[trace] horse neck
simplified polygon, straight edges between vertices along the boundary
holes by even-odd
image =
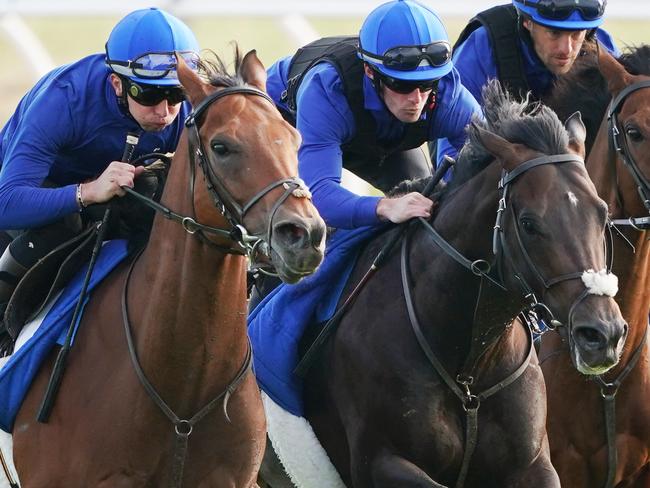
[[[505,293],[483,280],[480,302],[478,302],[481,279],[446,255],[430,238],[425,230],[420,230],[414,238],[409,269],[414,290],[415,306],[427,339],[451,370],[457,370],[471,351],[476,358],[485,352],[488,359],[501,346],[496,346],[510,322],[521,308],[521,303],[516,294]],[[497,164],[492,164],[461,187],[441,207],[435,219],[435,229],[465,257],[493,260],[491,240],[498,199],[497,182],[501,167]],[[445,290],[436,294],[435,290]],[[471,347],[472,339],[476,344]]]
[[[194,235],[188,234],[179,223],[168,220],[157,214],[148,244],[135,265],[129,284],[129,317],[139,358],[145,370],[154,371],[151,380],[165,390],[165,383],[176,395],[180,384],[197,385],[203,382],[187,381],[186,375],[217,378],[225,376],[229,379],[240,366],[248,346],[246,332],[246,290],[245,257],[238,255],[227,254],[205,244]],[[188,181],[190,168],[185,158],[176,157],[166,184],[162,203],[176,212],[186,216],[194,216]],[[156,366],[163,363],[172,364],[178,367],[165,368],[165,377],[155,378]],[[176,154],[187,155],[187,143],[183,137]],[[203,176],[199,173],[196,177],[196,185],[203,184]]]

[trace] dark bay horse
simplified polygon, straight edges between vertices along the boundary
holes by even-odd
[[[265,447],[265,421],[257,385],[250,369],[250,347],[246,333],[246,258],[241,249],[250,243],[242,236],[262,236],[279,275],[290,283],[314,271],[322,259],[325,227],[297,175],[298,133],[284,121],[265,92],[266,72],[253,50],[242,59],[237,53],[236,76],[229,76],[220,60],[207,67],[210,85],[180,62],[179,78],[195,109],[173,159],[161,203],[173,212],[171,220],[158,213],[148,244],[140,256],[117,268],[91,296],[48,424],[37,423],[35,417],[51,367],[51,361],[42,368],[23,403],[14,427],[14,458],[23,488],[50,487],[253,487]],[[127,345],[127,336],[132,336],[132,352]]]
[[[615,365],[625,337],[625,324],[612,297],[593,295],[580,278],[607,267],[603,244],[607,210],[588,177],[580,155],[584,149],[584,127],[578,116],[568,121],[566,130],[549,108],[511,101],[495,82],[486,89],[484,110],[488,121],[471,126],[469,142],[460,153],[455,178],[442,195],[435,219],[428,227],[422,220],[412,226],[402,245],[361,291],[324,351],[323,363],[312,370],[306,381],[306,415],[347,486],[356,488],[465,486],[470,487],[559,487],[559,479],[551,464],[545,427],[546,407],[544,383],[527,328],[510,326],[512,319],[538,296],[556,318],[570,324],[573,346],[589,367],[606,369]],[[362,253],[349,285],[357,284],[387,237],[374,239]],[[498,259],[492,259],[494,237]]]
[[[591,126],[600,128],[592,137],[594,143],[587,160],[587,168],[599,194],[608,204],[610,215],[617,227],[613,240],[614,270],[620,281],[620,289],[616,299],[629,326],[629,336],[619,366],[590,382],[576,371],[559,334],[544,334],[540,354],[548,395],[548,430],[552,461],[564,486],[573,488],[626,487],[650,487],[650,354],[647,339],[650,304],[650,233],[647,224],[650,206],[650,185],[650,45],[627,51],[618,62],[602,51],[598,58],[584,58],[566,78],[560,81],[548,103],[560,112],[569,113],[579,109],[590,118]]]

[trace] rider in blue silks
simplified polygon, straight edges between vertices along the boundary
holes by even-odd
[[[475,114],[481,117],[481,109],[475,99],[462,85],[451,60],[451,49],[446,31],[440,19],[430,8],[411,0],[393,0],[378,7],[367,16],[358,36],[335,37],[318,40],[300,49],[294,56],[279,60],[268,71],[267,90],[287,119],[297,127],[303,139],[299,152],[299,174],[310,187],[315,205],[329,226],[338,229],[329,240],[324,263],[316,274],[295,285],[278,287],[251,313],[249,330],[254,344],[256,372],[263,387],[295,389],[296,384],[290,374],[297,355],[297,342],[304,327],[312,320],[325,321],[332,313],[360,245],[386,222],[399,223],[414,217],[430,217],[432,201],[415,191],[393,198],[357,195],[340,186],[343,167],[385,192],[402,180],[431,175],[431,167],[420,145],[443,136],[449,139],[449,152],[453,154],[465,143],[465,128]],[[285,406],[296,412],[299,408],[299,401]]]
[[[104,54],[95,54],[56,69],[44,76],[23,98],[0,134],[0,232],[7,232],[13,240],[0,259],[0,317],[17,283],[29,268],[48,252],[80,231],[87,206],[108,201],[115,196],[124,196],[123,185],[132,187],[142,169],[120,162],[128,131],[141,134],[135,156],[153,152],[173,152],[179,140],[184,120],[190,109],[177,78],[175,52],[179,52],[191,66],[196,66],[199,47],[194,34],[183,22],[162,10],[151,8],[132,12],[120,21],[111,32]]]
[[[482,89],[490,79],[499,79],[515,96],[525,96],[528,92],[533,99],[540,99],[548,93],[557,77],[569,71],[577,57],[584,53],[585,42],[597,42],[615,56],[619,54],[610,35],[599,27],[603,22],[606,0],[513,0],[511,5],[500,5],[479,13],[469,23],[460,35],[454,49],[453,62],[460,74],[463,84],[480,102]],[[446,150],[446,141],[441,140],[436,157],[440,157]]]

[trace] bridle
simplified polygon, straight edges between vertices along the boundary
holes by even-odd
[[[227,189],[210,164],[205,152],[199,133],[199,121],[209,107],[218,100],[229,95],[240,94],[259,96],[275,106],[273,100],[264,92],[252,87],[227,87],[212,93],[202,100],[186,119],[185,124],[188,130],[190,172],[189,189],[194,216],[196,213],[194,205],[196,163],[200,166],[207,182],[207,187],[216,207],[230,224],[230,229],[210,226],[197,221],[195,217],[181,215],[155,201],[140,194],[130,188],[123,188],[130,194],[168,219],[180,223],[187,233],[196,235],[205,244],[227,253],[246,255],[252,258],[259,252],[268,257],[272,254],[271,243],[273,223],[277,210],[291,195],[297,198],[311,198],[311,194],[302,180],[296,176],[278,180],[268,185],[255,194],[245,204],[240,205]],[[271,191],[281,186],[285,191],[274,203],[268,221],[266,236],[251,235],[243,224],[246,214]],[[223,246],[209,239],[208,235],[218,236],[230,240],[236,246]]]
[[[418,219],[437,245],[449,256],[481,279],[477,302],[480,301],[483,279],[503,291],[507,291],[502,278],[502,262],[508,261],[510,268],[514,270],[517,281],[520,285],[529,310],[542,310],[549,314],[555,327],[564,325],[556,320],[546,305],[538,301],[523,275],[514,265],[513,256],[506,243],[502,226],[504,212],[510,207],[519,249],[523,256],[527,266],[546,290],[557,284],[567,281],[581,278],[585,271],[578,271],[546,279],[529,255],[521,238],[513,205],[508,205],[510,185],[522,174],[538,166],[549,164],[575,163],[584,165],[584,160],[573,154],[558,154],[560,155],[543,156],[524,162],[511,171],[503,173],[498,186],[501,193],[494,229],[493,246],[499,276],[493,276],[491,263],[481,259],[472,261],[466,258],[438,233],[429,221],[423,218]],[[485,342],[481,342],[475,321],[473,325],[471,345],[467,360],[455,378],[447,371],[430,346],[419,324],[409,281],[408,260],[408,237],[402,242],[401,257],[401,272],[403,289],[410,321],[415,336],[424,354],[433,368],[460,401],[466,414],[464,455],[455,488],[463,487],[468,471],[470,462],[478,441],[478,410],[482,401],[492,396],[517,380],[527,368],[532,356],[533,342],[529,332],[529,350],[525,360],[517,369],[500,382],[479,392],[473,391],[474,380],[473,371],[476,365],[469,359],[476,357],[473,353],[476,346],[485,349]],[[569,309],[567,327],[571,326],[573,314],[577,306],[591,291],[585,285],[585,290],[577,297]]]
[[[644,88],[650,88],[650,80],[644,80],[632,84],[623,89],[612,101],[608,109],[608,125],[610,154],[613,149],[621,158],[636,184],[638,193],[646,209],[650,212],[650,183],[641,170],[631,153],[628,146],[624,128],[621,127],[618,119],[618,115],[626,98],[632,93]],[[631,217],[627,219],[619,219],[611,221],[616,225],[629,225],[640,231],[650,229],[650,217]],[[622,203],[622,199],[617,185],[617,199]]]

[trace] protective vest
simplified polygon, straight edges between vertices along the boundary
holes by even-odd
[[[517,11],[513,5],[500,5],[481,12],[472,19],[461,33],[454,46],[454,50],[467,40],[471,33],[482,26],[486,29],[492,45],[492,51],[495,57],[498,79],[508,90],[513,96],[522,97],[530,90],[524,68],[519,32]]]
[[[363,83],[364,75],[363,61],[357,57],[358,36],[337,36],[324,38],[313,42],[299,49],[291,60],[287,80],[287,89],[282,94],[281,101],[286,104],[290,111],[284,114],[288,121],[295,126],[296,97],[300,84],[308,70],[320,62],[329,62],[336,70],[343,84],[344,94],[355,121],[356,132],[352,139],[342,145],[343,157],[343,167],[351,170],[360,161],[375,161],[379,164],[390,154],[418,147],[429,139],[429,129],[436,102],[436,89],[433,90],[425,108],[426,118],[410,124],[404,124],[404,132],[400,140],[387,146],[381,143],[377,138],[376,124],[372,115],[364,107]]]

